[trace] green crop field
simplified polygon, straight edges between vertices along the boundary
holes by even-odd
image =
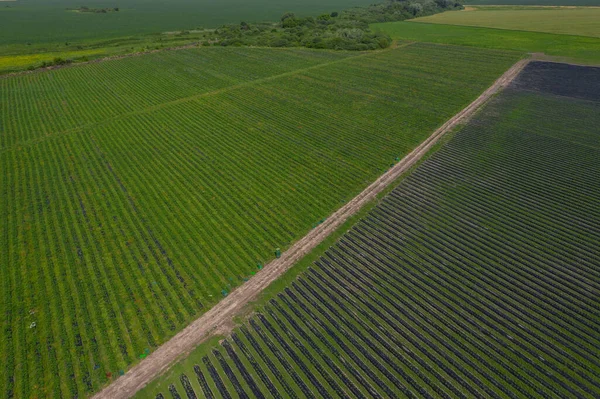
[[[541,32],[596,37],[600,37],[600,8],[549,8],[537,7],[533,8],[499,7],[467,7],[466,10],[447,12],[425,17],[418,18],[413,20],[415,22],[436,23],[440,24],[474,26],[514,30]]]
[[[357,193],[455,113],[468,104],[519,58],[521,53],[410,43],[395,49],[365,53],[328,52],[297,49],[215,48],[169,51],[0,79],[0,238],[4,244],[0,255],[1,291],[0,396],[8,398],[87,396],[109,382],[245,281],[280,248],[285,249]]]
[[[502,49],[534,53],[542,53],[567,61],[596,64],[600,64],[600,38],[579,36],[553,34],[537,32],[515,31],[499,29],[412,22],[392,22],[390,23],[380,23],[371,25],[372,29],[382,31],[396,39],[479,47],[483,48]]]
[[[218,1],[204,0],[171,0],[167,2],[140,0],[92,0],[88,1],[70,0],[18,0],[14,2],[0,2],[0,49],[7,44],[15,44],[94,40],[201,27],[214,28],[226,23],[237,23],[243,20],[249,21],[276,21],[284,13],[290,11],[302,15],[311,15],[323,12],[340,11],[349,7],[370,4],[369,0],[286,0],[282,1],[266,0],[222,0]],[[119,7],[119,12],[99,13],[80,13],[67,9],[76,9],[82,6],[99,9],[110,7]]]
[[[175,0],[167,3],[143,0],[128,0],[119,7],[110,6],[102,0],[94,4],[82,5],[71,0],[26,0],[17,2],[0,0],[7,5],[0,8],[0,74],[5,74],[97,60],[177,48],[197,46],[276,47],[300,47],[320,49],[362,51],[386,48],[392,43],[388,36],[369,31],[369,23],[381,21],[396,21],[438,13],[447,10],[461,8],[458,3],[423,0],[408,1],[384,0],[380,3],[361,6],[366,0],[353,0],[342,4],[342,0],[328,0],[318,3],[287,0],[273,5],[271,0],[242,1],[238,0],[208,1]]]
[[[299,16],[317,16],[321,13],[340,12],[350,7],[370,5],[368,0],[334,0],[316,1],[286,0],[282,1],[264,0],[173,0],[166,2],[142,0],[125,0],[118,2],[107,0],[78,1],[72,0],[30,0],[0,1],[0,73],[16,72],[58,59],[69,60],[78,62],[107,57],[186,45],[206,41],[205,35],[224,24],[238,24],[242,22],[276,22],[285,12],[293,12]],[[87,12],[79,11],[86,6]]]
[[[510,88],[492,99],[474,118],[349,231],[307,271],[220,342],[205,343],[183,362],[138,393],[137,398],[321,397],[518,398],[592,398],[600,396],[600,249],[600,178],[600,69],[535,62],[529,65]]]

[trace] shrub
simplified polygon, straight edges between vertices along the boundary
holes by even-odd
[[[289,41],[283,38],[278,38],[270,42],[270,46],[273,47],[286,47],[289,45]]]

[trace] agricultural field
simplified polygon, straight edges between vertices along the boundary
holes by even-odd
[[[53,27],[36,20],[44,7],[19,9],[21,3],[0,8],[0,24],[3,16],[10,15],[10,20],[20,28],[27,25],[24,21],[34,22],[41,32],[42,40],[34,40],[8,25],[7,35],[0,38],[0,75],[77,63],[84,63],[100,59],[123,57],[162,50],[198,46],[262,47],[288,48],[301,47],[319,49],[361,51],[382,49],[390,46],[392,41],[387,35],[370,32],[369,23],[384,21],[398,21],[460,8],[460,4],[452,2],[435,2],[428,0],[384,0],[380,3],[359,7],[325,9],[329,6],[338,6],[338,0],[329,0],[314,8],[309,4],[299,5],[290,0],[277,5],[276,9],[283,9],[277,17],[269,12],[261,14],[261,18],[269,17],[271,21],[247,19],[256,15],[252,12],[244,13],[245,7],[227,9],[239,13],[239,20],[221,21],[220,9],[239,0],[226,0],[218,3],[211,2],[210,11],[201,7],[206,1],[191,2],[184,1],[191,9],[186,15],[191,17],[200,6],[213,27],[184,25],[185,18],[175,18],[171,30],[165,31],[144,23],[147,33],[136,33],[132,30],[135,24],[113,25],[110,20],[148,22],[134,10],[105,5],[68,7],[57,11],[64,17],[65,13],[83,24],[78,31],[77,24],[62,23],[60,17],[51,16],[52,23],[61,23],[57,38]],[[166,5],[144,1],[130,0],[127,3],[137,4],[142,11],[159,6],[151,14],[167,25],[169,12],[182,13],[181,0],[168,3],[169,11],[164,13],[159,10]],[[260,7],[266,0],[256,2],[244,2],[245,6]],[[356,0],[342,6],[349,7],[364,0]],[[309,10],[314,10],[308,16],[303,13]],[[211,12],[218,14],[220,18],[214,18]],[[70,32],[71,36],[63,36]]]
[[[69,0],[18,0],[13,2],[0,2],[0,49],[7,44],[26,44],[33,45],[41,43],[94,40],[124,37],[184,29],[190,30],[199,27],[214,28],[227,23],[238,23],[243,20],[248,22],[275,21],[285,12],[292,12],[304,16],[335,11],[355,6],[365,6],[372,3],[368,0],[286,0],[282,1],[264,0],[249,1],[245,0],[171,0],[167,2],[140,0],[93,0],[89,1]],[[117,12],[98,13],[88,12],[76,12],[82,5],[91,9],[118,8]]]
[[[138,393],[137,398],[314,397],[428,397],[485,398],[600,397],[600,311],[600,211],[600,69],[532,61],[510,87],[490,101],[468,124],[457,130],[451,139],[413,172],[307,270],[223,340],[202,345],[188,359]]]
[[[472,101],[520,57],[521,53],[402,42],[397,48],[367,53],[314,51],[303,49],[212,48],[169,51],[0,79],[0,234],[4,247],[0,254],[1,318],[0,353],[0,396],[5,398],[86,397],[118,376],[245,281],[273,257],[277,248],[284,250],[356,194],[454,114]]]
[[[465,10],[441,13],[412,20],[414,22],[432,23],[453,25],[474,26],[513,30],[539,32],[596,37],[600,37],[600,7],[595,8],[583,7],[567,8],[545,7],[494,7],[466,7]]]
[[[326,0],[321,2],[292,0],[277,2],[270,0],[243,1],[239,0],[175,0],[167,2],[140,0],[125,0],[117,3],[105,0],[94,0],[88,3],[71,0],[20,0],[16,1],[0,1],[0,75],[64,63],[77,63],[104,58],[193,45],[226,45],[213,33],[227,23],[239,27],[243,21],[249,32],[244,31],[246,36],[258,34],[257,25],[270,32],[282,15],[291,12],[299,18],[316,17],[323,13],[341,12],[349,7],[368,6],[370,2],[363,0]],[[252,46],[267,46],[276,40],[264,40],[262,44],[252,43]],[[423,15],[432,13],[431,7]]]
[[[516,31],[512,30],[465,26],[436,24],[419,22],[393,22],[372,24],[372,29],[383,32],[398,40],[418,41],[493,49],[501,49],[532,53],[542,53],[561,61],[592,64],[596,65],[600,64],[600,38],[580,36],[555,34],[539,32]]]

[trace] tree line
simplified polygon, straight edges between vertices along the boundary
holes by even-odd
[[[371,50],[385,48],[391,44],[391,39],[388,35],[370,30],[369,24],[377,22],[385,22],[400,21],[450,10],[463,8],[461,4],[454,0],[387,0],[383,3],[376,4],[366,7],[357,7],[344,11],[327,13],[314,17],[299,17],[292,13],[285,13],[277,23],[249,23],[245,22],[225,25],[204,35],[203,45],[282,47],[304,47],[322,49],[349,50]]]

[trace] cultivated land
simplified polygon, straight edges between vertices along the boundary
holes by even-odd
[[[500,29],[413,22],[393,22],[391,23],[380,23],[371,25],[372,29],[382,31],[394,38],[400,40],[408,40],[478,47],[483,48],[503,49],[533,53],[543,53],[559,60],[578,63],[600,64],[600,38],[568,35],[563,35],[537,32],[515,31]]]
[[[598,203],[600,199],[600,69],[536,62],[530,63],[511,87],[495,98],[451,140],[404,181],[307,271],[219,344],[202,345],[187,362],[137,395],[144,398],[183,397],[372,397],[597,397],[600,393],[600,358],[598,354],[600,319],[600,254],[596,244],[600,239]]]
[[[199,344],[216,335],[229,333],[233,327],[232,320],[257,305],[254,301],[260,297],[259,301],[264,301],[264,296],[260,294],[268,287],[272,293],[277,288],[269,286],[284,275],[293,266],[297,268],[297,263],[305,263],[319,249],[315,249],[355,214],[360,213],[380,194],[401,176],[419,163],[426,154],[433,149],[443,135],[450,131],[457,125],[473,115],[476,110],[502,88],[507,86],[529,60],[521,60],[512,67],[488,89],[472,103],[444,124],[414,150],[363,191],[296,243],[279,258],[271,262],[250,282],[245,284],[219,303],[203,316],[196,320],[121,378],[94,397],[95,399],[108,398],[112,399],[128,398],[169,367],[175,360],[188,353]]]
[[[0,10],[0,74],[4,74],[61,62],[78,62],[127,54],[137,53],[201,43],[208,45],[215,40],[208,38],[216,28],[226,24],[238,24],[242,21],[250,23],[249,30],[254,31],[254,22],[277,21],[285,12],[294,12],[298,17],[317,16],[322,13],[340,12],[349,7],[370,5],[366,0],[343,1],[339,0],[311,1],[286,0],[277,2],[270,0],[222,0],[217,2],[209,0],[175,0],[167,2],[140,0],[124,0],[117,3],[106,0],[94,0],[90,3],[82,3],[71,0],[24,0],[12,3],[4,3]],[[87,12],[79,11],[87,6]],[[268,42],[260,45],[268,46]],[[265,22],[269,25],[275,22]]]
[[[318,49],[362,51],[382,49],[390,47],[391,39],[386,35],[371,32],[368,24],[379,21],[396,21],[433,14],[462,7],[457,3],[445,1],[434,2],[430,0],[382,0],[382,3],[330,12],[320,12],[304,17],[293,12],[286,12],[277,20],[255,22],[246,18],[254,14],[239,14],[241,20],[221,25],[216,28],[186,27],[181,18],[177,18],[177,29],[166,32],[157,30],[150,34],[137,34],[112,38],[114,27],[120,35],[125,35],[131,27],[98,26],[98,22],[110,20],[112,15],[126,15],[124,19],[145,20],[140,16],[127,14],[131,10],[115,7],[98,8],[83,6],[65,9],[69,14],[85,14],[86,24],[79,36],[74,26],[61,24],[60,34],[74,28],[73,38],[62,41],[52,38],[52,28],[40,23],[43,28],[44,40],[22,42],[27,36],[13,34],[6,37],[15,42],[0,43],[0,74],[45,68],[112,57],[152,52],[158,50],[197,46],[294,48],[299,47]],[[181,5],[177,1],[168,3],[169,11],[182,12]],[[86,35],[98,29],[98,36],[90,40]],[[33,21],[38,15],[33,12],[23,11]],[[166,23],[168,13],[158,13],[162,22]],[[205,1],[188,3],[197,8]],[[266,0],[250,2],[256,7]],[[4,12],[13,12],[12,7],[6,7]],[[19,26],[25,22],[17,15]],[[328,0],[318,6],[327,7]],[[218,5],[224,4],[235,0],[226,0]],[[152,8],[155,4],[144,3]],[[292,7],[289,11],[298,10]]]
[[[519,58],[520,54],[424,44],[410,44],[401,48],[367,54],[297,50],[209,48],[160,53],[1,79],[0,192],[0,235],[8,250],[1,253],[3,294],[0,309],[3,316],[0,358],[8,359],[1,369],[0,392],[7,397],[54,397],[90,394],[135,363],[251,276],[259,264],[272,259],[275,247],[284,250],[353,196],[478,95]]]
[[[238,23],[243,20],[248,22],[275,21],[285,12],[294,12],[303,16],[335,11],[355,6],[364,6],[372,3],[368,0],[285,0],[281,1],[263,0],[221,0],[217,2],[210,0],[173,0],[166,2],[139,0],[93,0],[88,2],[71,0],[21,0],[4,4],[0,8],[0,50],[4,45],[15,44],[20,45],[72,41],[98,40],[112,38],[121,38],[133,35],[147,34],[200,27],[215,28],[226,23]],[[99,13],[77,13],[68,9],[76,9],[82,6],[99,9],[119,7],[119,12]]]
[[[415,22],[436,23],[440,24],[474,26],[514,30],[541,32],[596,37],[600,37],[600,8],[547,8],[537,7],[533,8],[515,7],[468,7],[462,11],[447,12],[411,20]]]

